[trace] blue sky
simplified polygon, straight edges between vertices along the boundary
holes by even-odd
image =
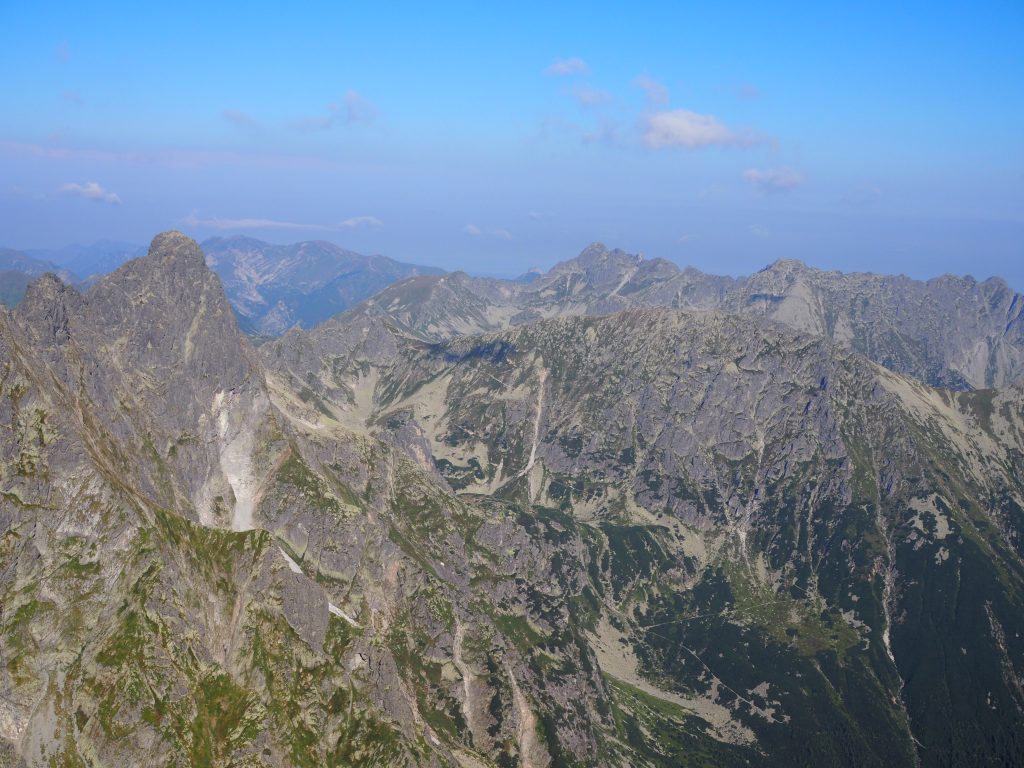
[[[1011,0],[968,4],[759,4],[444,3],[168,4],[166,9],[127,4],[11,2],[0,5],[0,244],[19,248],[50,247],[105,238],[146,243],[156,231],[175,226],[199,238],[242,233],[281,243],[321,237],[363,252],[479,272],[510,274],[570,257],[594,240],[718,273],[747,273],[781,257],[799,258],[819,267],[897,272],[926,277],[947,272],[1005,276],[1017,290],[1024,285],[1024,3]]]

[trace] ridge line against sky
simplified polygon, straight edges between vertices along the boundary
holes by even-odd
[[[595,239],[715,273],[747,274],[780,257],[798,258],[824,269],[1004,277],[1016,289],[1024,288],[1024,31],[1024,4],[982,1],[969,7],[946,4],[867,5],[842,9],[803,5],[731,4],[712,9],[653,3],[641,12],[597,3],[484,8],[473,4],[343,9],[320,3],[283,11],[266,6],[176,4],[172,12],[112,3],[96,8],[8,4],[0,8],[0,26],[8,31],[0,65],[0,244],[21,248],[50,248],[103,238],[146,242],[155,231],[175,227],[197,237],[241,233],[283,242],[324,236],[354,250],[452,269],[508,274],[561,260]]]

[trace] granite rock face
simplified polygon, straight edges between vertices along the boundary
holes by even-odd
[[[819,329],[795,330],[744,299],[740,312],[717,309],[740,296],[791,291],[804,268],[784,263],[757,285],[702,276],[598,247],[528,283],[418,277],[311,331],[294,330],[254,350],[239,330],[224,291],[195,243],[176,232],[157,236],[149,252],[79,293],[51,276],[36,280],[16,312],[0,312],[0,760],[27,765],[423,766],[956,765],[1014,764],[1024,759],[1019,723],[1024,715],[1024,388],[944,391],[878,365]],[[694,308],[620,304],[624,297],[662,290],[672,280]]]

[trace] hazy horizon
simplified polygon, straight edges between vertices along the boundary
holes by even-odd
[[[592,244],[599,243],[610,249],[640,255],[645,259],[662,258],[673,263],[681,269],[692,267],[708,274],[735,277],[745,277],[770,266],[777,261],[793,257],[780,256],[752,267],[746,272],[717,270],[713,266],[706,268],[678,259],[635,250],[613,243],[592,241],[579,245],[575,250],[543,260],[532,262],[520,269],[505,271],[476,267],[471,264],[465,267],[441,267],[448,272],[462,271],[473,276],[515,279],[534,269],[546,272],[560,262],[571,260]],[[993,278],[1003,279],[1014,291],[1024,292],[1024,285],[1016,286],[1008,276],[1000,273],[984,274],[968,271],[963,272],[947,271],[928,272],[926,266],[914,273],[884,269],[884,265],[877,269],[860,268],[844,269],[834,266],[828,267],[809,259],[795,259],[814,269],[847,273],[863,272],[889,276],[904,276],[916,280],[925,281],[949,275],[974,279],[980,282]],[[301,239],[276,238],[240,232],[236,233],[219,233],[202,238],[196,238],[200,245],[216,238],[228,239],[236,237],[245,237],[273,246],[287,246],[307,242],[326,242],[345,250],[356,252],[364,256],[383,256],[402,263],[423,267],[440,267],[429,261],[399,258],[386,253],[356,251],[343,241],[324,236]],[[106,237],[92,242],[74,242],[51,248],[11,248],[22,253],[44,257],[65,249],[88,248],[109,244],[135,249],[146,249],[149,242],[130,242]],[[8,244],[0,243],[0,248],[10,248]],[[182,227],[171,227],[182,232]]]

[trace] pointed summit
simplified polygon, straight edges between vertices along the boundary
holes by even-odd
[[[253,366],[245,342],[217,276],[207,266],[197,242],[179,232],[171,231],[155,236],[147,255],[132,260],[100,279],[83,295],[51,273],[33,282],[15,314],[24,327],[43,346],[60,346],[72,339],[86,356],[96,356],[126,371],[161,371],[157,378],[167,383],[181,377],[201,376],[228,388],[249,377]]]
[[[607,256],[609,249],[602,243],[598,242],[594,242],[589,245],[573,260],[582,266],[588,266],[599,261]]]
[[[54,344],[61,345],[70,338],[70,317],[78,313],[83,301],[81,294],[74,288],[66,284],[55,274],[51,272],[44,274],[28,285],[25,295],[15,311],[30,334],[36,341],[45,345]]]
[[[208,268],[198,243],[179,232],[165,232],[155,237],[147,255],[129,261],[82,294],[50,274],[39,279],[14,315],[66,391],[91,407],[95,424],[123,445],[125,455],[141,455],[159,445],[163,462],[178,463],[182,475],[173,487],[163,481],[153,465],[143,462],[117,466],[117,475],[130,478],[147,497],[190,516],[210,515],[212,498],[245,499],[244,489],[236,491],[220,466],[220,453],[244,425],[250,432],[261,422],[267,401],[261,370],[251,347],[239,329],[218,277]],[[186,447],[175,443],[183,435],[195,438]],[[174,457],[165,452],[174,444]]]
[[[157,259],[162,263],[185,266],[198,266],[205,267],[205,259],[197,242],[177,230],[171,230],[159,234],[154,237],[149,248],[148,258]]]
[[[169,230],[154,237],[147,255],[128,262],[114,272],[100,279],[87,294],[91,325],[107,339],[125,340],[122,353],[131,359],[131,366],[144,364],[158,368],[180,366],[228,383],[245,377],[249,367],[241,350],[245,344],[219,279],[207,266],[203,253],[196,241],[179,232]]]
[[[806,263],[798,259],[786,258],[781,258],[760,270],[761,273],[771,273],[787,275],[801,273],[805,273],[813,270]]]

